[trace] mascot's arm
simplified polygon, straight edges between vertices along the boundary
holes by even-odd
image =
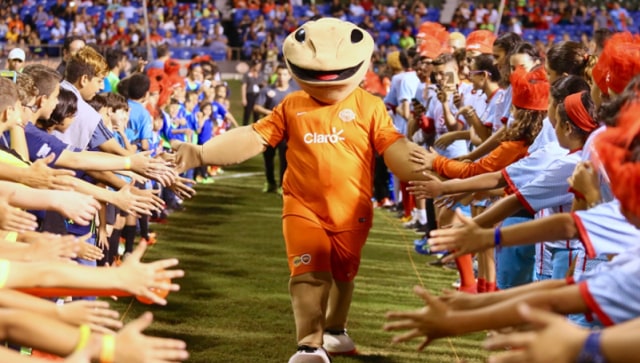
[[[384,152],[383,156],[385,163],[394,175],[403,181],[418,180],[429,180],[428,178],[420,173],[416,173],[414,170],[421,166],[410,161],[410,154],[413,149],[421,147],[411,142],[405,138],[401,138],[389,146]]]
[[[176,149],[176,162],[181,170],[187,170],[204,165],[218,165],[222,166],[240,163],[264,151],[267,142],[254,130],[252,126],[243,126],[231,130],[210,140],[203,145],[196,145],[185,143],[181,143]]]

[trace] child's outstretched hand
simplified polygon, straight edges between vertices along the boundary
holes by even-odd
[[[99,301],[77,300],[57,307],[57,312],[58,316],[61,320],[70,324],[78,326],[84,324],[89,324],[92,330],[97,332],[106,333],[122,328],[122,323],[119,319],[119,312],[109,309],[109,303],[105,301]]]
[[[539,309],[535,309],[523,304],[518,307],[519,314],[536,330],[532,331],[498,335],[487,340],[484,344],[485,349],[501,351],[507,347],[508,351],[495,354],[490,357],[489,362],[494,363],[522,362],[531,363],[558,362],[574,362],[590,331],[580,328],[572,324],[563,316]]]
[[[147,247],[147,243],[141,242],[133,252],[126,258],[121,266],[116,269],[119,288],[129,292],[137,296],[145,297],[160,305],[166,305],[167,301],[156,294],[150,289],[154,288],[160,290],[175,291],[179,291],[180,285],[166,281],[184,276],[184,270],[166,270],[179,264],[177,259],[167,259],[146,263],[140,261]]]
[[[61,236],[44,233],[31,236],[29,239],[29,250],[27,258],[30,261],[68,261],[69,259],[76,258],[82,247],[80,244],[85,242],[79,241],[75,236],[71,235]]]
[[[78,257],[79,258],[91,261],[96,261],[102,259],[104,256],[102,249],[92,244],[86,242],[86,240],[90,238],[92,234],[89,233],[85,235],[78,238],[79,241],[78,248],[79,246]]]
[[[34,231],[37,227],[36,217],[32,214],[21,210],[10,205],[9,202],[11,195],[2,194],[0,197],[0,229],[8,231],[22,232],[23,231]]]
[[[129,323],[116,334],[115,339],[115,362],[142,363],[150,362],[163,363],[168,363],[181,362],[189,358],[189,354],[186,350],[186,343],[180,340],[147,336],[142,333],[152,322],[153,318],[152,314],[147,312],[135,320]]]
[[[447,316],[450,310],[444,302],[432,295],[423,288],[419,286],[414,286],[414,293],[420,297],[424,302],[425,306],[419,309],[412,311],[395,311],[386,313],[386,319],[392,321],[384,325],[384,331],[404,330],[408,332],[393,337],[393,343],[405,342],[420,337],[425,337],[424,341],[417,349],[422,350],[436,339],[453,335],[451,328],[446,325],[448,321]]]

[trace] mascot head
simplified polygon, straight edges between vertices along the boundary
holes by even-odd
[[[324,18],[307,22],[290,34],[285,40],[283,46],[283,52],[286,63],[293,77],[299,84],[301,88],[314,98],[324,103],[333,104],[346,98],[362,81],[368,69],[374,46],[374,40],[368,33],[352,23],[342,21],[335,18]]]

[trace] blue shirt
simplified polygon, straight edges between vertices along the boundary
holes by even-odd
[[[213,122],[212,118],[206,119],[203,125],[202,128],[198,134],[198,145],[202,145],[208,141],[212,138],[213,128]]]
[[[95,149],[113,137],[112,133],[108,130],[102,121],[100,114],[84,100],[75,86],[67,81],[63,81],[59,86],[74,93],[77,98],[77,112],[74,121],[64,133],[54,131],[52,134],[62,141],[80,150]]]
[[[176,140],[184,142],[186,141],[186,135],[182,133],[174,133],[174,130],[186,129],[187,127],[186,125],[176,126],[169,114],[164,113],[163,116],[164,119],[163,132],[167,140]],[[179,114],[175,119],[180,119]]]
[[[152,134],[152,138],[149,144],[149,148],[151,152],[151,157],[154,157],[160,153],[162,149],[162,141],[160,133],[160,131],[153,131]]]
[[[48,165],[53,167],[63,151],[67,150],[74,151],[72,147],[56,138],[56,137],[38,128],[30,122],[25,127],[25,137],[27,142],[27,146],[29,154],[29,161],[34,162],[38,159],[45,158],[51,154],[55,154],[54,160]]]
[[[227,112],[226,108],[218,102],[214,101],[213,103],[212,101],[212,107],[213,111],[212,112],[212,116],[216,121],[220,121],[221,122],[225,120]]]
[[[142,139],[150,142],[153,136],[152,129],[152,119],[149,113],[141,103],[129,99],[128,103],[130,111],[129,122],[126,129],[132,131],[126,134],[131,144],[141,144]]]

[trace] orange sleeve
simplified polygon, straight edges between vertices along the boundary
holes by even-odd
[[[273,112],[253,124],[253,128],[270,146],[274,147],[285,138],[286,124],[284,110],[284,105],[286,102],[286,97],[285,100],[276,106],[272,111]]]
[[[404,136],[396,130],[383,102],[378,98],[374,105],[375,109],[373,115],[372,126],[370,129],[370,139],[375,149],[380,156],[381,156],[388,147],[398,140],[404,138]]]
[[[528,146],[522,141],[507,141],[502,143],[488,155],[476,162],[469,163],[451,160],[441,156],[437,156],[433,164],[433,170],[440,175],[451,179],[456,178],[467,178],[482,174],[500,170],[527,155]]]

